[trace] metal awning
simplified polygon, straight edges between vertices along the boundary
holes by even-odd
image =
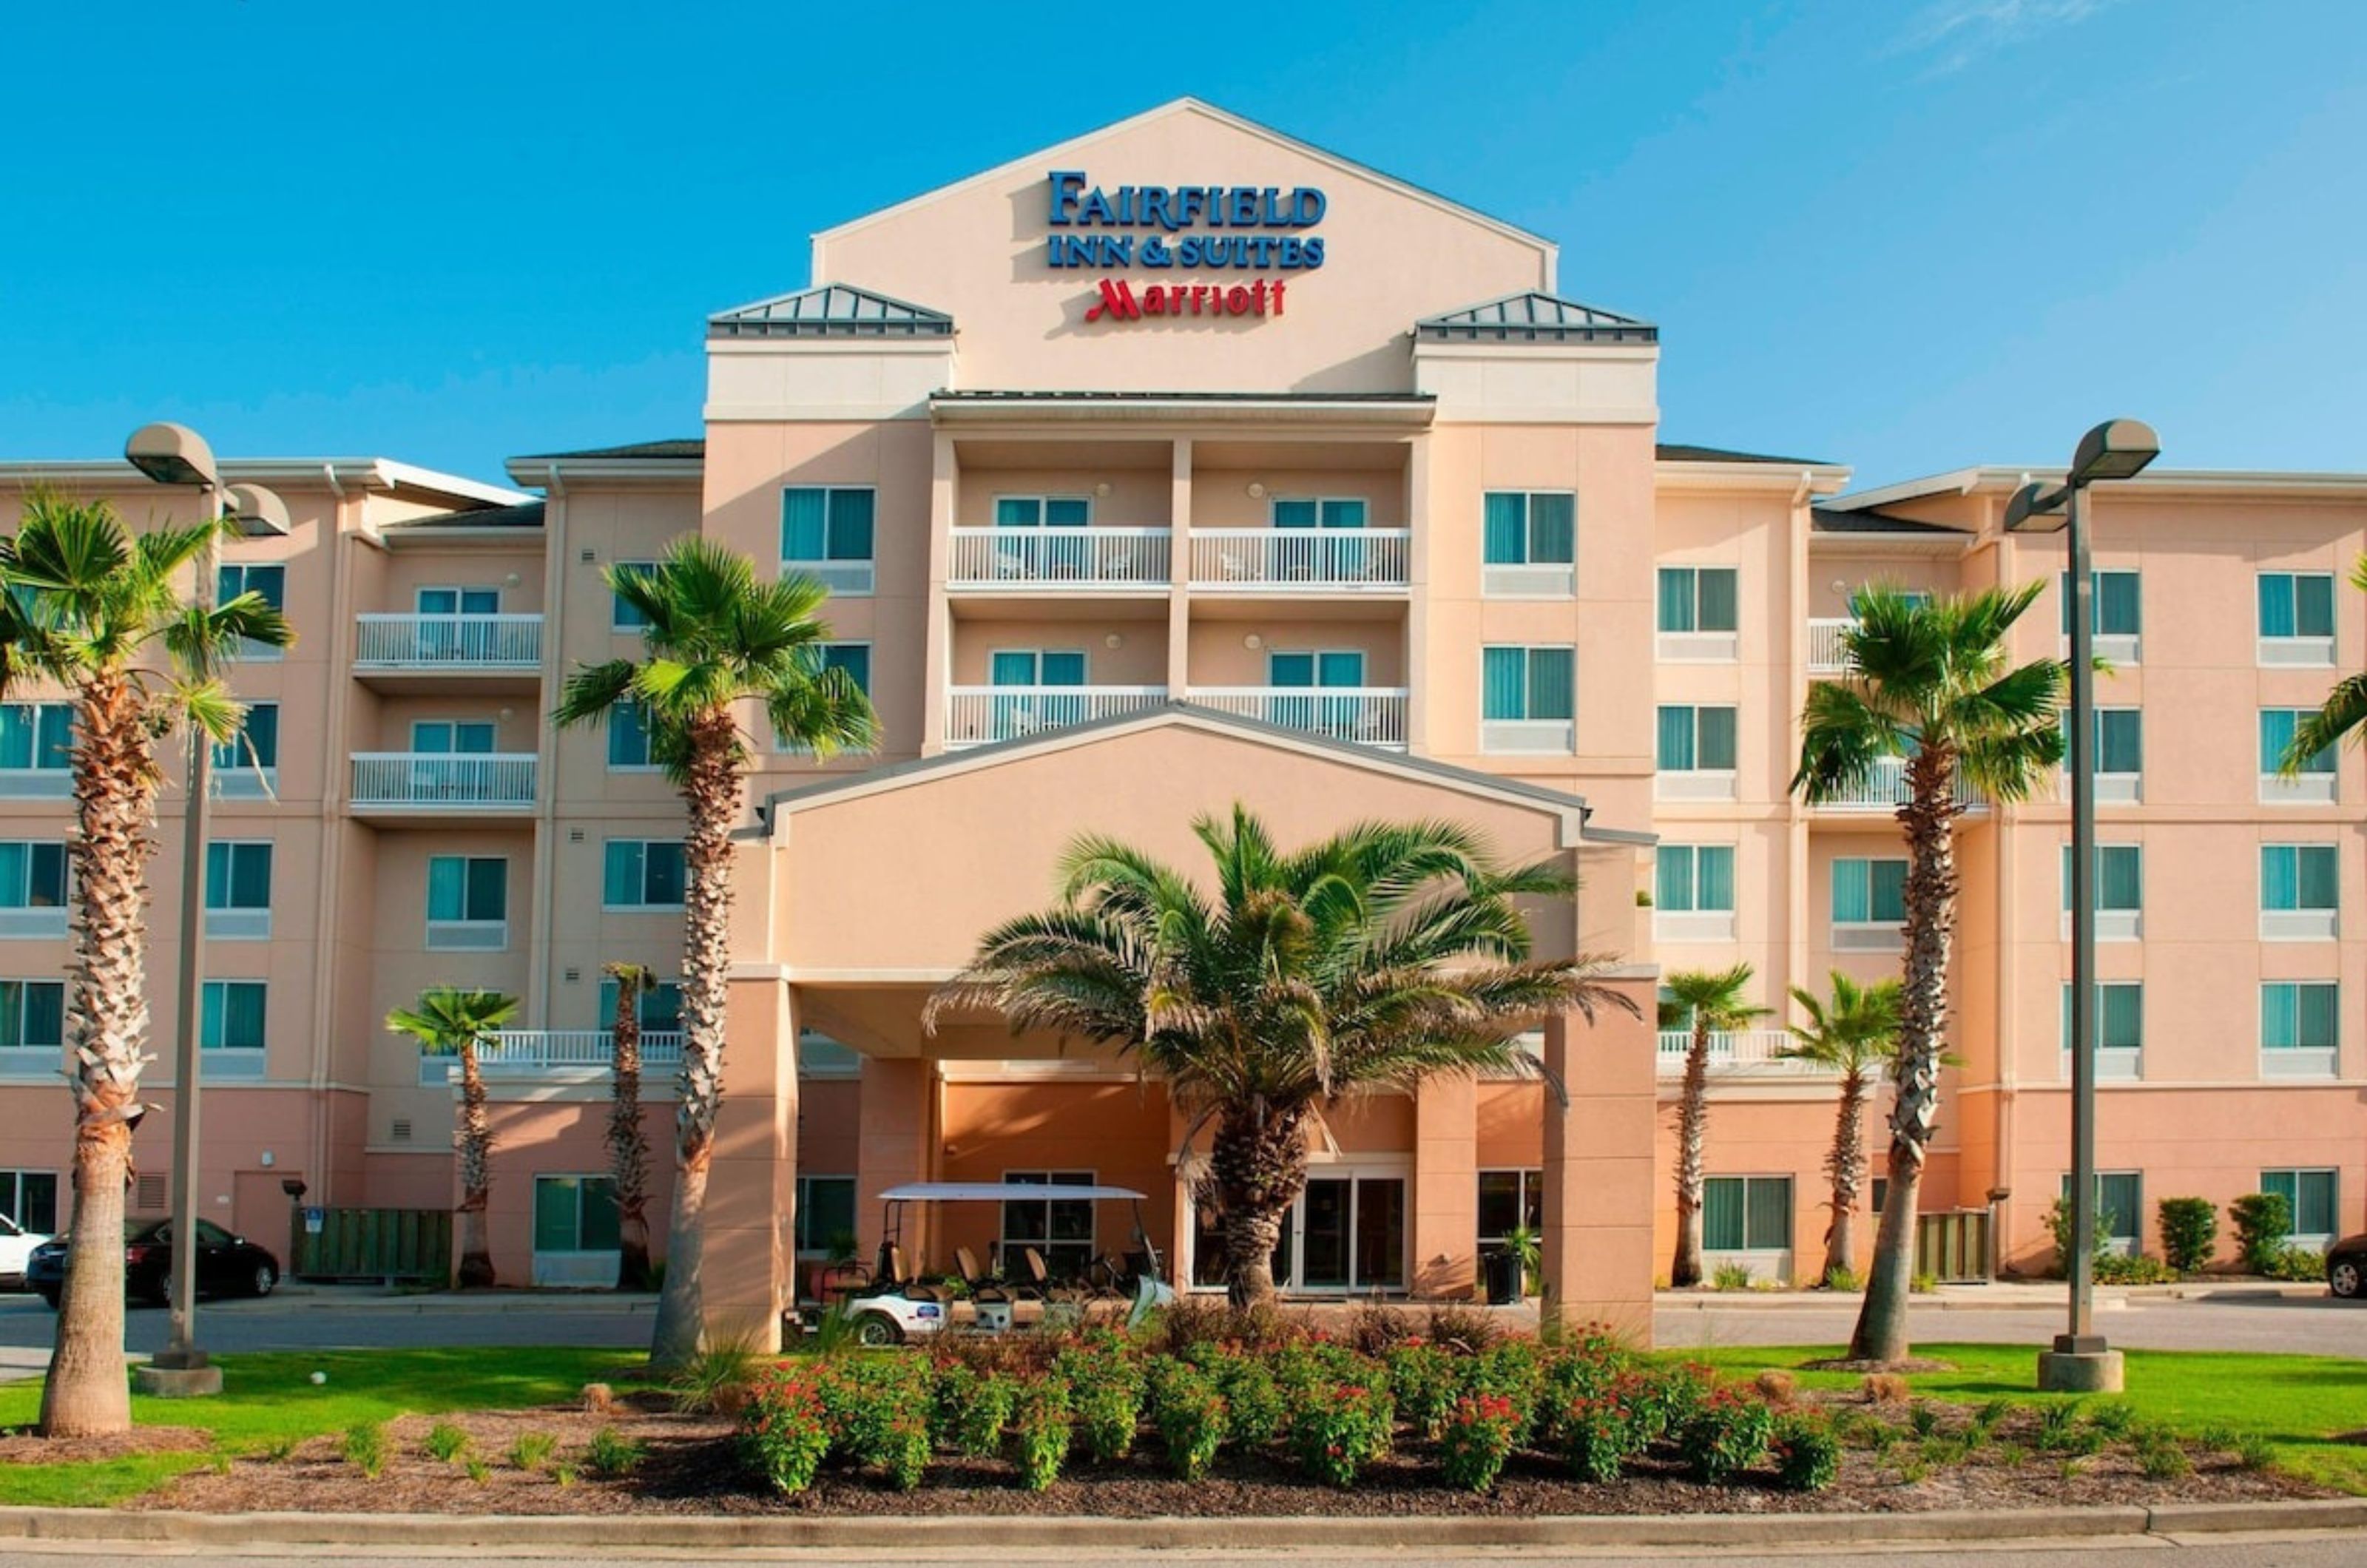
[[[881,1201],[993,1201],[1054,1199],[1061,1201],[1103,1200],[1143,1200],[1145,1193],[1116,1186],[1001,1182],[914,1182],[893,1187],[878,1195]]]

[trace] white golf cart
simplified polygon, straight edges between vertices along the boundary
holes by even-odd
[[[1004,1332],[1014,1326],[1021,1303],[1036,1303],[1036,1312],[1057,1303],[1123,1304],[1134,1315],[1173,1302],[1176,1292],[1161,1275],[1161,1259],[1142,1223],[1140,1191],[1115,1186],[992,1182],[916,1182],[892,1187],[878,1195],[886,1205],[880,1247],[870,1281],[847,1291],[835,1309],[852,1320],[859,1344],[884,1347],[939,1334],[953,1325],[957,1301],[969,1325],[982,1332]],[[980,1271],[968,1247],[955,1249],[965,1292],[952,1292],[912,1274],[902,1246],[908,1206],[919,1203],[1042,1201],[1053,1198],[1065,1201],[1126,1201],[1133,1206],[1133,1247],[1124,1255],[1098,1258],[1075,1285],[1056,1285],[1048,1275],[1042,1256],[1034,1247],[1003,1260],[1002,1274]]]

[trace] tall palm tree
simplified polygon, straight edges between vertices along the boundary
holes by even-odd
[[[99,1435],[130,1429],[128,1387],[123,1373],[124,1195],[148,1039],[146,879],[164,773],[160,749],[187,726],[219,742],[237,734],[243,714],[219,674],[243,638],[280,648],[293,640],[287,620],[250,592],[207,611],[180,586],[224,529],[217,522],[158,526],[134,536],[110,505],[38,491],[27,499],[17,535],[0,537],[1,681],[37,682],[65,694],[74,709],[71,768],[77,825],[70,842],[73,950],[66,1028],[75,1114],[70,1260],[53,1357],[44,1388],[40,1425],[52,1437]]]
[[[1789,1028],[1794,1040],[1782,1055],[1840,1075],[1840,1100],[1833,1142],[1825,1163],[1830,1180],[1831,1222],[1826,1235],[1826,1258],[1819,1280],[1829,1286],[1839,1275],[1854,1273],[1854,1214],[1866,1157],[1863,1121],[1864,1105],[1883,1067],[1896,1053],[1902,983],[1891,978],[1863,987],[1838,969],[1829,973],[1830,1001],[1795,986],[1790,993],[1808,1021]]]
[[[1739,1030],[1769,1010],[1746,1000],[1743,994],[1755,971],[1745,962],[1722,972],[1678,972],[1662,981],[1659,1022],[1663,1029],[1689,1029],[1691,1034],[1677,1110],[1679,1148],[1676,1171],[1678,1233],[1670,1279],[1673,1288],[1688,1288],[1701,1283],[1708,1063],[1713,1034]]]
[[[415,1009],[391,1010],[386,1021],[390,1031],[413,1037],[431,1055],[458,1055],[462,1089],[457,1139],[461,1189],[459,1284],[465,1289],[492,1287],[497,1280],[490,1252],[487,1223],[493,1148],[480,1051],[516,1014],[518,999],[492,990],[436,987],[424,991]]]
[[[2062,759],[2065,744],[2058,718],[2067,675],[2062,661],[2047,657],[2016,667],[2010,663],[2010,629],[2041,593],[2043,582],[1917,602],[1887,584],[1863,589],[1855,601],[1856,620],[1842,637],[1849,673],[1810,684],[1803,712],[1803,754],[1791,785],[1812,805],[1872,789],[1885,762],[1903,763],[1897,816],[1907,842],[1904,978],[1886,1201],[1850,1358],[1880,1364],[1903,1360],[1908,1350],[1907,1314],[1920,1184],[1936,1119],[1958,885],[1954,845],[1960,782],[1999,803],[2027,799]]]
[[[685,924],[681,990],[684,1035],[666,1271],[652,1337],[651,1362],[662,1368],[680,1367],[697,1354],[701,1336],[703,1214],[721,1087],[732,886],[730,833],[739,825],[751,750],[740,719],[742,705],[755,703],[776,736],[819,757],[870,744],[876,723],[867,699],[844,671],[825,667],[821,656],[832,628],[817,616],[828,590],[803,572],[761,581],[751,560],[700,536],[677,539],[655,566],[605,570],[606,585],[644,621],[641,657],[579,667],[568,677],[555,717],[561,727],[602,723],[621,705],[633,705],[649,734],[651,751],[685,804]]]
[[[2317,712],[2299,724],[2279,763],[2280,773],[2288,777],[2295,775],[2309,760],[2367,727],[2367,673],[2353,673],[2336,682]],[[2353,587],[2367,593],[2367,554],[2354,563],[2350,580]]]
[[[656,988],[657,981],[647,967],[619,961],[603,965],[603,973],[615,983],[616,998],[612,1023],[613,1099],[606,1132],[619,1227],[618,1290],[647,1291],[652,1280],[647,1216],[648,1140],[641,1122],[640,998]]]
[[[923,1021],[933,1032],[946,1011],[997,1011],[1013,1027],[1114,1043],[1166,1089],[1196,1132],[1214,1123],[1202,1199],[1215,1209],[1230,1295],[1240,1304],[1272,1298],[1272,1255],[1285,1218],[1306,1185],[1308,1130],[1323,1101],[1376,1089],[1410,1089],[1431,1076],[1535,1070],[1518,1037],[1552,1014],[1633,1005],[1602,981],[1603,958],[1534,959],[1522,897],[1567,897],[1573,883],[1549,863],[1500,867],[1470,829],[1444,821],[1364,824],[1286,855],[1242,805],[1227,818],[1201,817],[1194,829],[1214,860],[1215,897],[1139,850],[1096,835],[1076,839],[1061,860],[1059,905],[986,932],[970,964],[930,999]]]

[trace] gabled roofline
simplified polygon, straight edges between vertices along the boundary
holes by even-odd
[[[409,492],[473,507],[506,507],[534,500],[521,491],[387,458],[371,457],[223,458],[220,464],[223,480],[289,488],[317,485],[328,489]],[[0,485],[147,483],[142,474],[120,458],[99,459],[0,462]]]
[[[2112,491],[2132,486],[2161,491],[2197,493],[2265,491],[2299,498],[2367,499],[2367,471],[2155,469],[2111,484]],[[2007,492],[2031,480],[2060,484],[2067,472],[2062,466],[1978,465],[1954,469],[1837,497],[1824,502],[1829,510],[1879,510],[1900,502],[1966,495],[1981,491]]]
[[[1424,778],[1471,795],[1555,813],[1560,821],[1560,846],[1571,849],[1582,841],[1640,844],[1657,843],[1657,835],[1589,826],[1591,809],[1581,796],[1493,774],[1270,724],[1178,699],[1164,705],[981,746],[887,765],[767,795],[759,807],[760,836],[777,836],[781,817],[842,799],[857,798],[1091,743],[1137,730],[1181,727],[1247,738],[1376,773]]]
[[[1543,290],[1550,293],[1557,287],[1558,246],[1555,242],[1382,171],[1186,95],[1009,160],[983,171],[929,189],[896,203],[813,233],[809,276],[819,276],[819,252],[825,241],[857,231],[943,197],[999,179],[1014,172],[1057,158],[1088,141],[1182,112],[1194,112],[1361,178],[1370,179],[1432,208],[1467,219],[1517,242],[1540,248],[1544,263]]]

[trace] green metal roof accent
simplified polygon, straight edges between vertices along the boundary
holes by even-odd
[[[1656,344],[1659,329],[1648,322],[1537,291],[1526,291],[1420,321],[1414,329],[1417,339],[1428,341],[1568,343],[1571,342]]]
[[[953,318],[942,312],[851,286],[832,283],[749,304],[709,317],[709,338],[764,337],[846,337],[897,338],[950,337],[954,330]]]

